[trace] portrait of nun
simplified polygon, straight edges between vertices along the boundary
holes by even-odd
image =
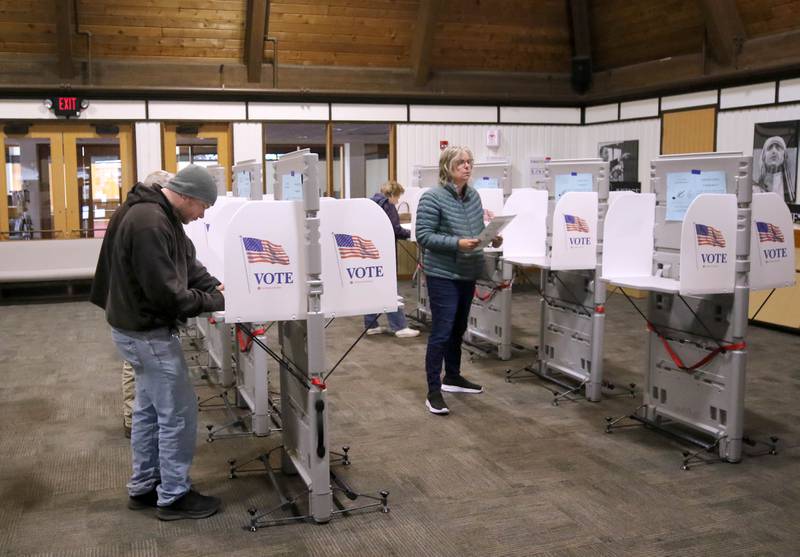
[[[797,194],[795,181],[797,165],[797,122],[779,122],[781,123],[756,124],[753,157],[753,183],[756,191],[769,192],[775,192],[782,196],[786,203],[797,204]]]

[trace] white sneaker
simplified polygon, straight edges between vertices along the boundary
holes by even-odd
[[[382,333],[390,332],[388,328],[381,326],[377,326],[379,327],[374,327],[367,330],[366,334],[369,335],[384,334]]]
[[[407,327],[394,332],[395,336],[401,338],[409,338],[418,336],[420,333],[420,331]]]

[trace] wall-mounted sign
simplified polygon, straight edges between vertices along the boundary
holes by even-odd
[[[440,140],[439,145],[440,150],[442,151],[448,147],[449,143],[449,141],[447,140]]]
[[[500,141],[500,130],[497,128],[492,128],[486,131],[486,147],[499,147]]]
[[[45,100],[45,106],[57,116],[67,118],[80,116],[82,110],[86,109],[89,105],[89,101],[75,96],[55,96]]]

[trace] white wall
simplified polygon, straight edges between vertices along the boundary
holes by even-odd
[[[598,143],[622,140],[639,140],[638,176],[642,186],[642,192],[650,192],[650,161],[654,159],[660,155],[660,144],[661,128],[660,119],[655,119],[640,120],[593,125],[574,128],[575,132],[572,140],[575,150],[570,156],[579,158],[592,157],[598,157]]]
[[[795,104],[725,111],[718,113],[717,130],[717,152],[734,151],[741,152],[746,155],[752,154],[754,139],[754,124],[759,123],[773,122],[789,120],[800,120],[800,103]]]
[[[649,161],[658,156],[660,148],[660,120],[653,119],[583,126],[544,125],[540,126],[500,125],[459,125],[413,124],[397,125],[397,173],[399,182],[407,186],[411,184],[411,169],[415,164],[430,165],[438,163],[440,140],[448,140],[450,145],[464,145],[470,147],[477,161],[483,162],[492,157],[508,158],[512,166],[511,179],[513,188],[529,185],[528,168],[528,158],[532,155],[547,155],[554,159],[598,157],[598,142],[625,140],[639,140],[639,177],[644,191],[649,191]],[[486,131],[497,128],[500,132],[500,146],[496,148],[486,148]]]

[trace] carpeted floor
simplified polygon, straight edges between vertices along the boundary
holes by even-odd
[[[452,415],[438,418],[425,410],[424,357],[426,334],[412,340],[381,336],[365,337],[328,381],[332,445],[350,445],[351,466],[337,469],[356,490],[367,493],[388,489],[391,512],[354,514],[323,525],[300,523],[246,532],[249,506],[264,510],[277,505],[277,496],[263,474],[251,473],[229,480],[227,460],[246,459],[280,444],[280,435],[203,442],[206,423],[223,423],[224,417],[217,410],[203,411],[192,478],[199,490],[223,497],[223,510],[211,519],[160,523],[151,511],[130,511],[125,507],[130,451],[122,430],[119,360],[102,313],[86,302],[0,307],[0,556],[136,557],[317,555],[322,556],[400,555],[405,556],[795,556],[800,550],[800,337],[755,327],[749,330],[746,431],[752,438],[781,437],[778,456],[745,457],[740,464],[715,464],[680,470],[682,446],[655,433],[637,428],[605,434],[605,416],[626,414],[638,406],[639,396],[607,398],[600,403],[566,402],[555,408],[549,388],[537,380],[505,381],[505,369],[523,367],[533,355],[522,351],[507,363],[490,357],[464,358],[464,375],[486,386],[483,395],[446,395]],[[640,318],[621,296],[611,296],[608,305],[605,354],[606,378],[618,384],[643,383],[644,328]],[[538,298],[522,291],[514,297],[515,341],[528,346],[536,344]],[[331,366],[359,335],[361,320],[339,318],[327,329],[328,361]],[[198,381],[198,394],[202,399],[217,392]],[[287,488],[298,491],[300,482],[290,481]]]

